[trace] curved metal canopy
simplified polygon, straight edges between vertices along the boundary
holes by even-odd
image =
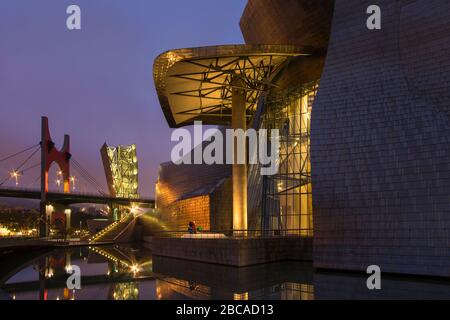
[[[157,57],[154,63],[154,80],[160,103],[166,118],[170,127],[180,127],[193,124],[195,120],[200,120],[207,124],[229,124],[231,120],[231,103],[233,84],[233,80],[237,77],[241,79],[247,93],[246,100],[247,117],[251,117],[256,108],[257,100],[261,92],[273,86],[270,81],[290,58],[305,55],[311,55],[313,50],[287,45],[224,45],[167,51]]]

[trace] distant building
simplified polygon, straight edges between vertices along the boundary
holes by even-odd
[[[136,145],[124,146],[109,146],[105,143],[100,150],[105,173],[109,191],[112,196],[122,198],[139,198],[138,189],[138,165],[136,149]]]

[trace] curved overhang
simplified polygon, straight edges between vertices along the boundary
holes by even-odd
[[[224,45],[195,48],[171,50],[159,55],[155,60],[153,69],[155,85],[161,106],[169,126],[173,128],[189,125],[198,120],[206,124],[228,125],[231,121],[231,109],[232,91],[236,86],[234,80],[239,77],[242,86],[238,88],[246,91],[246,107],[248,120],[250,119],[256,108],[257,101],[261,93],[275,86],[270,80],[293,58],[312,55],[315,51],[311,48],[285,45]]]
[[[331,32],[331,27],[335,3],[335,0],[298,0],[294,1],[254,0],[248,0],[239,24],[246,43],[254,44],[259,43],[284,44],[297,45],[308,45],[318,49],[327,49]]]

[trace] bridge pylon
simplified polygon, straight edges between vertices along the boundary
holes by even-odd
[[[39,233],[41,237],[46,237],[49,235],[50,213],[47,212],[47,195],[49,187],[49,179],[48,175],[50,168],[53,163],[57,163],[62,174],[64,186],[64,193],[70,193],[70,160],[71,156],[70,151],[70,139],[69,135],[64,135],[64,142],[61,150],[57,150],[54,143],[51,138],[48,121],[48,117],[42,117],[41,120],[41,191],[40,214]]]

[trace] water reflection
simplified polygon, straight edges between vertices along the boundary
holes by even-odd
[[[109,295],[109,299],[116,300],[139,300],[139,287],[137,283],[116,283],[118,284],[114,284],[111,288],[111,294]]]
[[[310,300],[314,298],[313,277],[313,270],[311,264],[307,263],[293,262],[274,263],[243,268],[239,268],[206,264],[202,263],[166,258],[155,256],[153,260],[153,272],[159,275],[158,287],[160,288],[160,299],[215,299],[238,300],[267,299],[277,299]]]
[[[442,280],[429,280],[383,276],[382,291],[368,291],[365,282],[367,278],[363,275],[315,272],[310,263],[291,262],[275,263],[244,268],[220,266],[153,256],[150,250],[139,246],[122,245],[107,247],[86,247],[68,250],[59,250],[43,254],[23,265],[5,270],[6,264],[0,264],[0,295],[0,299],[35,300],[96,300],[161,300],[170,299],[175,300],[198,299],[257,300],[271,299],[294,300],[337,299],[450,299],[450,282]],[[70,271],[75,265],[81,268],[81,290],[68,290],[66,283]],[[6,278],[8,274],[13,274],[5,282],[1,282]],[[33,255],[29,252],[30,260]]]
[[[7,295],[14,299],[66,300],[85,299],[115,299],[119,300],[126,299],[156,299],[156,295],[152,294],[155,290],[155,279],[152,272],[151,257],[150,251],[130,246],[115,246],[113,247],[104,247],[80,248],[69,250],[58,250],[44,255],[19,271],[2,285],[1,290]],[[81,290],[69,290],[66,283],[74,264],[81,269]]]

